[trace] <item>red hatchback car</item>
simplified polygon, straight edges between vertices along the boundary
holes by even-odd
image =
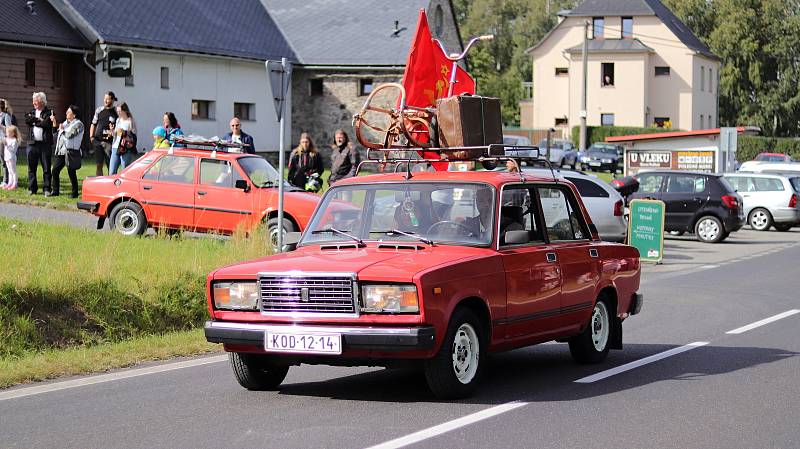
[[[568,342],[570,352],[578,362],[601,362],[610,349],[622,349],[622,322],[642,309],[639,253],[634,247],[601,241],[573,183],[551,176],[485,171],[479,172],[393,173],[345,179],[328,190],[294,251],[219,268],[208,275],[207,292],[211,320],[204,325],[207,341],[222,343],[230,358],[234,374],[241,386],[255,390],[276,388],[284,379],[290,366],[299,364],[372,365],[419,364],[424,370],[430,388],[438,398],[463,398],[475,389],[489,354],[553,340]]]
[[[183,230],[229,234],[239,229],[249,232],[263,223],[267,223],[273,242],[277,237],[278,181],[283,181],[285,188],[283,230],[287,232],[304,230],[319,200],[319,196],[290,186],[264,158],[255,155],[194,148],[175,148],[171,150],[155,149],[143,155],[118,175],[85,178],[83,182],[82,199],[77,206],[98,216],[98,229],[102,228],[107,218],[111,228],[125,235],[140,235],[150,226],[172,230]]]

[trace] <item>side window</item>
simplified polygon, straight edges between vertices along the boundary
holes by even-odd
[[[144,175],[142,179],[151,180],[158,180],[161,164],[163,159],[164,158],[160,159],[147,170]]]
[[[663,179],[664,175],[650,174],[644,174],[639,176],[639,180],[640,184],[639,192],[646,193],[655,193],[659,192]]]
[[[191,157],[173,156],[164,156],[160,161],[160,167],[158,181],[171,182],[189,184],[194,183],[194,164],[195,158]]]
[[[236,172],[228,161],[213,159],[202,159],[200,165],[200,184],[221,187],[233,187],[234,185]]]
[[[540,243],[544,241],[541,224],[537,222],[537,216],[535,213],[535,209],[530,207],[531,203],[531,191],[527,188],[523,186],[511,186],[504,189],[502,195],[500,217],[500,244],[505,245],[505,233],[509,231],[518,231],[523,230],[528,232],[529,240],[532,243]]]
[[[705,177],[701,176],[683,175],[676,174],[668,177],[665,192],[668,193],[700,193],[705,191],[706,186]]]
[[[754,178],[756,191],[783,191],[784,189],[782,183],[779,179],[771,178]]]
[[[586,231],[586,226],[573,198],[564,190],[553,187],[540,187],[538,189],[542,204],[542,208],[544,215],[545,226],[549,241],[557,241],[580,240],[585,238],[589,235]]]
[[[577,188],[579,192],[582,197],[602,197],[606,198],[609,197],[609,193],[600,186],[593,182],[587,179],[570,177],[566,177],[566,179],[573,183]]]

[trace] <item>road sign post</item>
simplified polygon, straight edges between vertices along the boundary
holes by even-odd
[[[640,251],[640,261],[661,263],[663,256],[664,224],[665,208],[664,202],[657,200],[633,200],[630,204],[628,238],[629,245],[636,247]]]
[[[277,239],[276,246],[273,251],[278,252],[282,251],[283,243],[284,192],[284,187],[283,176],[285,165],[285,131],[284,112],[286,101],[286,95],[291,82],[291,77],[292,65],[285,57],[280,61],[265,61],[265,66],[269,77],[272,94],[275,104],[276,117],[279,123],[279,163],[278,172],[279,176],[278,189],[279,200],[278,202]],[[270,232],[267,225],[267,232]]]

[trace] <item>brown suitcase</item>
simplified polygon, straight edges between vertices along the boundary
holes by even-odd
[[[439,99],[436,105],[437,128],[440,147],[482,146],[493,144],[502,143],[502,121],[500,109],[500,100],[496,98],[464,95]]]

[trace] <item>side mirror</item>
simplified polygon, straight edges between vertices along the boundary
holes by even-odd
[[[302,234],[299,232],[290,232],[284,234],[284,242],[281,252],[289,252],[295,250]]]
[[[505,244],[509,245],[524,244],[529,243],[530,239],[529,234],[527,230],[514,230],[505,232]]]
[[[250,185],[246,180],[240,179],[235,181],[235,188],[243,190],[244,192],[248,192],[251,190]]]

